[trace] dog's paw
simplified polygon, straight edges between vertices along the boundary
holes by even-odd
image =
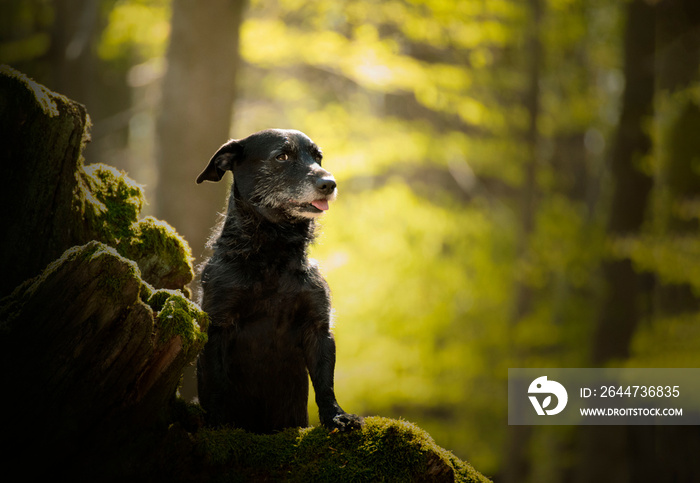
[[[338,413],[330,419],[322,422],[324,426],[333,431],[344,432],[362,428],[364,424],[364,419],[361,417],[354,414],[344,413]]]

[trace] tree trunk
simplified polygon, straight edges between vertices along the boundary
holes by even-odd
[[[535,227],[534,219],[538,194],[537,178],[538,151],[540,136],[538,126],[541,107],[540,102],[540,85],[542,65],[543,47],[540,32],[544,6],[540,0],[529,0],[528,4],[531,18],[527,42],[529,56],[528,63],[528,81],[525,99],[529,122],[525,138],[527,154],[520,206],[520,221],[517,251],[518,260],[526,260],[529,255],[529,242]],[[531,458],[527,451],[532,435],[531,426],[508,426],[504,478],[505,483],[527,481],[530,477],[532,470],[530,462]],[[533,303],[533,290],[527,280],[517,278],[514,293],[514,307],[510,325],[514,327],[531,312]],[[511,345],[514,361],[519,362],[527,356],[521,347]]]
[[[51,42],[48,54],[50,68],[46,82],[52,89],[84,104],[91,104],[95,97],[94,81],[97,61],[96,46],[101,29],[100,14],[101,1],[79,0],[53,0],[55,16],[51,33]]]
[[[658,88],[662,91],[668,90],[676,91],[689,86],[698,80],[698,68],[700,64],[700,3],[693,0],[662,0],[657,7],[657,33],[658,49],[657,66]]]
[[[89,135],[87,128],[88,118],[85,107],[53,93],[7,67],[3,67],[0,73],[0,127],[4,141],[0,145],[2,161],[7,168],[1,180],[0,198],[1,202],[4,234],[1,240],[0,258],[4,273],[0,280],[0,297],[6,295],[21,282],[37,273],[69,247],[73,245],[71,231],[67,229],[74,217],[72,203],[61,203],[56,200],[71,200],[78,185],[77,170],[80,163],[81,150]]]
[[[213,153],[228,139],[236,88],[235,79],[239,64],[239,31],[244,9],[245,0],[215,0],[207,3],[205,8],[196,0],[174,0],[173,5],[172,27],[167,58],[167,69],[163,83],[161,113],[157,123],[157,136],[156,147],[159,178],[156,196],[156,215],[172,224],[191,244],[195,260],[201,260],[207,238],[217,220],[217,214],[224,209],[227,190],[225,183],[196,186],[195,179]]]
[[[524,179],[521,192],[520,209],[520,231],[518,241],[518,258],[528,257],[528,246],[530,237],[535,228],[534,221],[538,191],[537,184],[538,149],[540,136],[538,126],[541,107],[540,102],[540,85],[542,65],[543,48],[540,33],[543,6],[540,0],[529,0],[529,7],[532,18],[527,45],[530,57],[528,67],[528,81],[525,104],[528,114],[528,129],[525,135],[525,143],[527,150],[527,157],[524,172]],[[532,304],[532,291],[527,281],[519,281],[516,287],[515,306],[512,323],[515,324],[531,310]]]
[[[114,7],[116,0],[52,0],[53,18],[50,45],[45,57],[46,68],[35,67],[29,74],[52,89],[86,106],[93,120],[92,142],[84,148],[86,158],[99,159],[121,169],[127,169],[128,156],[124,156],[128,139],[127,123],[102,122],[124,111],[131,101],[131,93],[126,81],[126,66],[115,72],[115,67],[99,57],[97,47],[108,21],[109,14]]]
[[[206,254],[205,245],[220,213],[225,211],[226,198],[230,181],[196,185],[195,180],[214,152],[229,139],[236,88],[235,81],[240,62],[239,47],[239,32],[246,0],[213,0],[204,8],[196,0],[174,0],[170,42],[167,54],[167,69],[163,83],[161,110],[157,123],[156,157],[159,175],[155,201],[155,215],[171,223],[191,244],[195,265],[203,261]],[[196,377],[193,367],[185,372],[181,391],[184,398],[189,400],[196,396]]]
[[[627,22],[624,40],[624,71],[626,83],[622,101],[622,111],[611,155],[613,190],[608,227],[608,236],[613,237],[639,234],[646,215],[649,196],[652,186],[652,178],[640,169],[641,159],[651,152],[652,142],[643,124],[653,116],[655,40],[650,33],[654,31],[654,8],[643,0],[634,0],[627,5]],[[650,292],[646,278],[635,271],[630,260],[604,260],[602,267],[606,288],[601,311],[592,342],[592,366],[604,366],[607,362],[628,357],[630,341],[641,319],[640,300],[649,300]],[[634,442],[625,427],[601,426],[597,427],[581,427],[577,432],[579,459],[570,478],[575,482],[602,481],[637,482],[644,476],[645,461],[637,461],[634,456]]]
[[[624,45],[624,70],[626,85],[622,103],[622,112],[612,153],[611,170],[614,185],[608,229],[609,236],[614,237],[639,234],[646,214],[649,196],[652,186],[652,178],[641,170],[641,160],[651,152],[652,142],[644,124],[653,117],[655,41],[650,32],[654,32],[654,8],[642,0],[635,0],[628,5],[627,24]],[[594,335],[592,361],[597,366],[614,359],[627,357],[630,340],[640,320],[640,298],[649,291],[644,277],[635,272],[630,260],[606,260],[602,266],[607,288],[600,318]]]
[[[668,192],[668,212],[660,215],[662,219],[660,224],[670,237],[683,237],[696,234],[699,226],[697,218],[680,216],[683,204],[700,200],[700,173],[697,166],[700,155],[700,138],[697,134],[700,129],[700,105],[695,97],[688,94],[687,89],[700,79],[698,70],[700,66],[700,2],[692,0],[667,0],[660,3],[657,19],[658,57],[657,65],[658,89],[666,101],[665,121],[660,127],[658,135],[659,150],[662,166],[660,183]],[[658,312],[669,315],[700,310],[700,300],[694,293],[689,284],[661,285],[657,289]]]

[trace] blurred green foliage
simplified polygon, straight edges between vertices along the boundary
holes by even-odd
[[[122,60],[128,62],[132,62],[136,59],[142,61],[163,56],[165,51],[170,31],[170,21],[171,9],[169,0],[121,0],[116,2],[108,12],[106,26],[102,34],[97,51],[100,58],[110,61]]]
[[[578,173],[593,177],[602,169],[604,144],[616,121],[615,107],[619,93],[619,7],[606,2],[550,2],[542,33],[545,52],[539,133],[537,188],[539,195],[534,231],[525,243],[525,256],[518,256],[520,213],[518,194],[524,183],[528,152],[523,139],[529,123],[525,100],[530,12],[526,3],[505,1],[485,2],[284,2],[254,0],[242,30],[241,53],[248,64],[233,129],[241,134],[272,126],[297,128],[310,134],[324,150],[326,166],[338,177],[340,196],[322,222],[322,235],[313,251],[329,281],[334,295],[338,349],[336,384],[340,402],[350,411],[406,417],[427,428],[434,437],[490,474],[502,466],[506,398],[504,383],[509,365],[584,366],[596,306],[590,302],[599,281],[596,272],[603,248],[604,226],[587,196],[573,197],[570,192],[580,174],[567,171],[568,154],[561,145],[574,135]],[[533,309],[524,319],[512,326],[515,287],[522,283],[533,290]],[[582,139],[588,133],[599,144],[587,150]],[[527,360],[514,359],[526,350]]]
[[[25,1],[7,1],[0,5],[0,62],[10,64],[36,58],[45,54],[49,50],[51,39],[48,31],[54,21],[54,12],[47,3],[41,0],[29,0]]]
[[[320,235],[313,251],[332,288],[338,349],[336,392],[346,411],[410,419],[428,430],[440,445],[469,460],[485,474],[502,472],[507,425],[505,383],[508,367],[586,367],[590,362],[592,335],[606,286],[600,267],[604,259],[630,259],[639,273],[651,273],[659,285],[684,285],[700,296],[699,198],[673,190],[670,167],[676,129],[689,107],[700,106],[700,82],[670,94],[659,91],[654,116],[644,125],[654,144],[650,156],[638,160],[638,168],[654,177],[652,201],[643,232],[619,238],[605,232],[614,180],[608,168],[625,84],[622,61],[626,3],[609,0],[541,0],[539,25],[531,3],[514,0],[341,0],[251,0],[241,31],[240,53],[245,64],[239,75],[232,138],[270,127],[302,129],[324,149],[324,164],[338,179],[340,196],[320,223]],[[162,60],[169,31],[170,1],[120,0],[103,3],[107,20],[97,50],[102,61],[134,65]],[[696,311],[670,310],[656,299],[644,301],[649,308],[631,343],[631,359],[612,363],[641,367],[697,366],[700,332]],[[31,57],[46,41],[42,26],[51,22],[51,9],[41,2],[15,4],[18,18],[35,26],[0,43],[0,58],[12,62],[4,52],[22,43],[15,55]],[[557,429],[535,434],[531,456],[541,462],[550,458],[567,431]],[[534,113],[528,108],[532,62],[538,62],[535,143],[527,140]],[[700,152],[682,153],[695,176],[700,176]],[[517,315],[518,293],[527,293],[528,311]],[[674,217],[691,223],[691,230],[672,231]],[[533,60],[532,38],[542,45],[541,59]],[[530,190],[535,202],[527,213],[522,194]],[[551,468],[545,465],[536,470],[547,479]],[[523,228],[527,214],[532,215],[532,229]],[[527,167],[534,167],[534,180],[527,177]],[[192,160],[195,174],[203,160]]]

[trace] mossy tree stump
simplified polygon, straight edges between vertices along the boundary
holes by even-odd
[[[108,448],[136,434],[139,427],[152,427],[166,417],[186,365],[193,362],[206,340],[207,316],[187,298],[193,275],[189,245],[166,223],[150,217],[138,219],[145,199],[142,188],[116,169],[100,164],[84,166],[81,151],[88,138],[89,120],[84,107],[43,87],[4,65],[0,70],[0,130],[6,137],[0,146],[5,172],[1,180],[4,236],[0,240],[3,273],[0,283],[0,360],[5,371],[2,406],[9,435],[13,441],[11,455],[33,458],[41,452],[40,464],[29,464],[28,468],[44,468],[49,460],[66,462],[87,451],[97,456],[96,448]]]
[[[19,283],[37,274],[48,264],[69,248],[93,240],[99,240],[117,249],[120,254],[137,262],[145,281],[158,288],[183,289],[193,278],[190,247],[169,225],[152,218],[138,219],[144,200],[143,188],[115,169],[101,164],[84,167],[81,152],[89,137],[90,118],[83,106],[49,90],[6,66],[0,69],[0,127],[4,140],[0,145],[0,153],[4,168],[0,192],[4,234],[0,242],[0,260],[4,269],[0,282],[0,297],[9,294]]]
[[[436,445],[425,432],[406,422],[370,417],[363,429],[343,435],[322,428],[293,428],[274,435],[254,435],[233,428],[203,428],[200,407],[175,397],[184,367],[194,360],[206,341],[207,317],[189,298],[188,284],[193,277],[189,246],[167,223],[152,218],[138,219],[144,200],[142,189],[124,174],[105,165],[82,166],[81,150],[88,137],[89,119],[83,107],[35,83],[8,67],[0,67],[0,129],[6,137],[0,148],[6,170],[0,182],[4,235],[0,240],[3,276],[0,280],[0,363],[3,370],[2,425],[9,448],[2,449],[8,475],[17,470],[24,479],[65,478],[96,481],[341,481],[489,481],[471,467]]]

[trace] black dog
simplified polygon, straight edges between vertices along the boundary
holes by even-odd
[[[322,152],[307,136],[298,131],[265,130],[243,139],[226,142],[213,156],[196,181],[219,181],[227,170],[233,171],[234,181],[223,226],[202,274],[203,297],[202,306],[211,318],[208,341],[198,360],[198,389],[200,402],[211,425],[230,424],[256,433],[269,433],[289,427],[308,426],[308,378],[309,374],[315,390],[321,423],[328,428],[345,430],[362,426],[362,418],[344,412],[337,403],[334,391],[335,343],[330,328],[331,310],[329,288],[319,271],[307,258],[307,247],[314,237],[315,219],[324,212],[337,193],[335,180],[321,165]]]

